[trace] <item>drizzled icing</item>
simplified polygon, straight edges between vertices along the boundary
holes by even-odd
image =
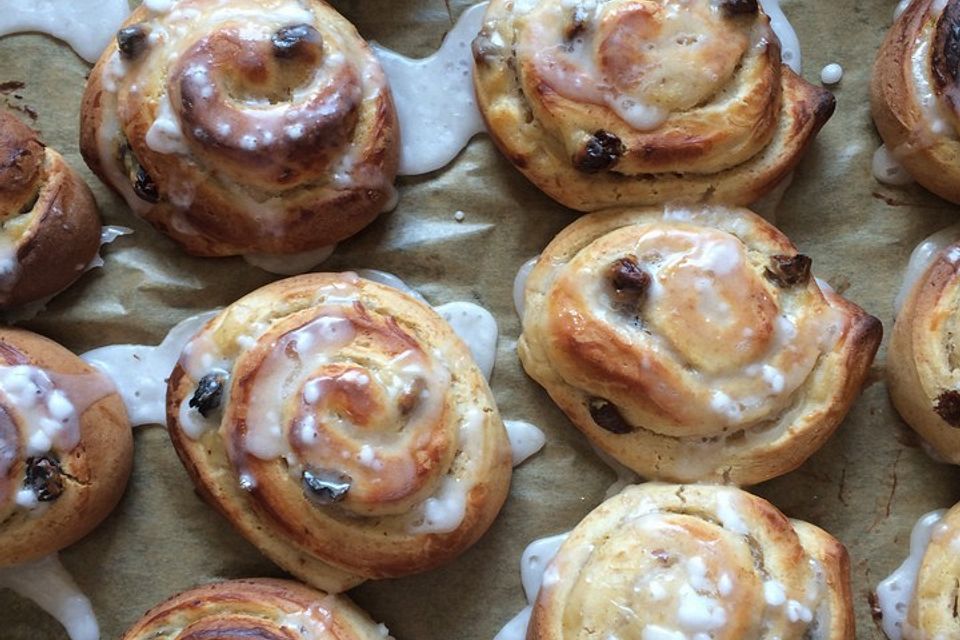
[[[946,514],[946,510],[938,510],[926,514],[920,518],[911,533],[909,555],[897,569],[876,587],[877,602],[882,613],[881,624],[884,632],[890,640],[898,640],[914,637],[905,635],[907,623],[907,616],[915,590],[916,582],[925,553],[932,539],[936,534],[937,526]]]
[[[282,275],[295,275],[307,272],[328,259],[336,248],[336,244],[301,253],[281,255],[255,254],[248,254],[242,257],[248,263],[270,273]]]
[[[495,636],[494,640],[525,640],[533,605],[545,580],[545,572],[562,545],[570,534],[564,533],[537,540],[529,544],[525,549],[521,557],[520,567],[522,584],[527,606],[504,626],[499,633]]]
[[[902,284],[894,300],[894,311],[898,315],[903,304],[911,291],[924,275],[935,259],[944,249],[960,239],[960,224],[955,224],[931,235],[915,247],[911,254],[903,276]],[[952,262],[960,262],[960,248],[951,250],[945,257]]]
[[[210,311],[187,318],[173,328],[158,346],[123,344],[107,346],[86,352],[81,357],[112,379],[124,403],[131,423],[135,425],[166,423],[166,383],[186,343],[216,312]]]
[[[469,7],[446,36],[440,49],[429,57],[422,59],[411,59],[374,43],[373,48],[390,81],[391,90],[396,104],[401,131],[401,152],[399,174],[404,175],[418,175],[437,170],[449,164],[473,136],[484,131],[484,124],[477,106],[472,81],[472,64],[471,43],[480,30],[487,2]]]
[[[883,144],[875,150],[872,160],[872,170],[874,178],[880,183],[895,186],[902,186],[910,184],[914,181],[912,177],[903,167],[885,144]]]
[[[0,567],[0,588],[8,588],[33,601],[55,618],[63,625],[71,640],[100,640],[99,626],[89,600],[79,589],[56,555],[51,555],[30,563],[8,567]]]
[[[539,255],[528,260],[521,265],[514,280],[513,291],[513,299],[516,312],[522,322],[525,309],[525,293],[527,281],[533,268],[536,266]]]
[[[541,450],[546,442],[546,436],[538,427],[528,422],[517,420],[505,420],[504,423],[511,446],[513,466],[518,466]]]
[[[780,0],[760,0],[761,6],[770,19],[771,27],[780,42],[781,48],[781,58],[783,62],[798,74],[802,72],[802,58],[799,39],[794,29],[780,5]]]
[[[110,41],[129,12],[128,0],[48,0],[6,3],[0,15],[0,36],[16,33],[34,31],[48,34],[64,41],[86,61],[93,63]]]
[[[498,335],[498,329],[496,321],[492,314],[484,308],[472,302],[456,301],[437,306],[436,310],[447,322],[458,336],[466,343],[485,378],[491,379],[495,361]]]

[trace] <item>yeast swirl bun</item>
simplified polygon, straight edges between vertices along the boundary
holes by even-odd
[[[491,0],[483,29],[474,43],[476,89],[482,111],[494,140],[513,164],[549,196],[574,209],[589,211],[620,205],[647,205],[679,200],[749,204],[767,192],[789,173],[810,141],[832,113],[835,101],[829,92],[809,84],[780,62],[780,44],[756,0],[737,0],[678,2],[674,0],[526,0]]]
[[[386,628],[373,622],[368,616],[346,597],[330,595],[291,581],[268,579],[243,579],[210,584],[185,591],[154,607],[123,635],[121,640],[215,640],[239,638],[246,640],[386,640],[391,638]]]
[[[93,171],[124,196],[131,208],[193,254],[213,256],[255,253],[284,254],[303,252],[335,243],[359,231],[395,202],[394,180],[398,159],[398,127],[390,90],[378,61],[351,24],[325,3],[317,0],[180,0],[168,14],[136,9],[90,74],[81,114],[81,151]]]
[[[29,562],[60,550],[85,536],[112,511],[124,491],[132,466],[132,432],[122,401],[104,376],[57,343],[22,329],[4,328],[0,330],[0,567]]]
[[[960,0],[914,0],[895,21],[877,55],[871,85],[871,104],[874,121],[885,144],[896,159],[916,181],[939,196],[960,204]]]
[[[855,638],[848,558],[844,547],[827,533],[808,523],[789,520],[768,502],[735,488],[648,484],[629,487],[594,510],[573,530],[544,574],[543,584],[533,609],[527,640],[571,640],[589,637],[586,629],[601,629],[612,638],[710,638],[714,640],[851,640]]]
[[[39,300],[59,292],[77,279],[94,258],[100,245],[101,224],[96,203],[89,188],[58,152],[45,146],[34,131],[8,112],[0,111],[0,307],[11,307]]]
[[[509,444],[491,392],[466,347],[433,309],[401,291],[348,274],[311,274],[277,282],[244,297],[208,323],[188,345],[170,379],[167,403],[171,439],[198,488],[242,533],[282,567],[306,581],[327,591],[340,591],[366,579],[395,577],[425,570],[447,562],[474,543],[493,521],[506,497],[511,473]]]
[[[910,287],[897,314],[887,358],[889,390],[893,404],[905,421],[922,436],[945,461],[960,465],[960,372],[957,368],[957,337],[960,333],[960,315],[957,310],[960,299],[960,242],[952,241],[938,249]]]
[[[810,276],[810,261],[776,228],[744,208],[671,208],[616,210],[584,216],[559,234],[542,253],[526,284],[523,332],[517,347],[524,367],[595,445],[646,478],[754,484],[793,470],[824,443],[856,399],[881,338],[881,323]]]

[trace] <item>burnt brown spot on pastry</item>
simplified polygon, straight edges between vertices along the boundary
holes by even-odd
[[[958,74],[960,74],[960,3],[950,1],[944,9],[937,24],[933,45],[932,62],[932,69],[937,90],[942,93],[949,89],[951,93],[960,91],[958,84]]]
[[[281,28],[271,36],[274,54],[279,58],[292,58],[297,56],[308,47],[321,49],[323,44],[322,35],[310,24],[300,24]]]
[[[756,15],[759,11],[758,0],[721,0],[719,7],[722,14],[726,17],[735,17],[747,15]]]
[[[592,136],[588,137],[583,147],[574,157],[573,164],[579,170],[585,173],[594,173],[608,169],[615,165],[620,158],[626,153],[626,148],[622,141],[614,134],[604,130],[597,130]]]
[[[202,377],[192,397],[188,402],[188,406],[196,409],[203,417],[207,417],[220,406],[222,399],[223,389],[225,378],[224,374],[218,372],[208,374]]]
[[[623,417],[618,409],[614,404],[603,398],[591,398],[588,404],[590,414],[596,424],[602,428],[617,435],[631,433],[634,429]]]
[[[23,486],[32,491],[39,502],[48,502],[56,500],[64,491],[63,473],[59,463],[56,459],[50,456],[29,457],[26,462],[26,468]]]
[[[564,35],[567,40],[572,40],[582,33],[587,28],[589,21],[589,15],[583,7],[578,5],[573,11],[570,20],[565,29]]]
[[[775,255],[770,257],[770,263],[765,269],[765,276],[780,287],[785,288],[805,284],[809,281],[812,262],[811,258],[802,254],[797,254],[792,256],[784,255]]]
[[[334,470],[326,469],[306,468],[302,474],[302,482],[305,496],[314,504],[324,506],[338,502],[344,499],[349,491],[352,483],[352,478],[348,475]]]
[[[960,391],[954,390],[948,390],[943,392],[937,397],[934,410],[946,423],[953,427],[960,428]]]
[[[119,30],[116,37],[119,51],[122,58],[126,60],[132,60],[138,57],[146,50],[148,43],[148,33],[145,27],[141,24],[135,24]]]

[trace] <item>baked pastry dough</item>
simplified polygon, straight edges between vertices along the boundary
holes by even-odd
[[[492,395],[467,347],[433,309],[399,290],[347,274],[309,274],[273,283],[243,298],[214,318],[188,343],[169,381],[167,404],[169,432],[180,457],[202,494],[273,561],[308,583],[333,593],[368,579],[394,577],[430,569],[454,558],[477,540],[494,520],[506,497],[511,473],[511,450]]]
[[[527,640],[571,640],[592,637],[586,630],[603,629],[604,637],[673,639],[686,638],[725,640],[853,640],[855,636],[847,552],[837,540],[813,525],[788,519],[768,502],[743,491],[727,487],[648,484],[629,487],[594,510],[569,535],[548,567],[533,610]]]
[[[960,0],[914,0],[894,23],[877,55],[871,86],[871,104],[874,121],[889,151],[916,181],[939,196],[960,204]]]
[[[475,83],[479,104],[493,139],[512,163],[550,197],[573,209],[591,211],[613,206],[656,204],[676,200],[749,205],[787,176],[811,140],[833,112],[835,101],[830,92],[808,83],[781,63],[779,42],[757,0],[612,0],[601,2],[590,0],[491,0],[483,29],[474,43]]]
[[[62,346],[40,336],[21,329],[1,328],[0,333],[0,567],[28,562],[58,551],[85,536],[110,513],[122,495],[132,467],[132,431],[123,405],[109,380]]]
[[[386,627],[377,624],[346,597],[325,594],[292,581],[269,579],[244,579],[211,584],[185,591],[151,609],[120,640],[205,640],[235,638],[247,640],[391,640]]]
[[[135,10],[92,71],[84,98],[81,116],[81,151],[93,171],[123,196],[134,211],[195,255],[216,256],[256,253],[289,254],[314,250],[354,234],[395,204],[394,180],[398,161],[398,126],[390,91],[378,61],[352,25],[324,2],[285,0],[179,0],[168,13],[152,13],[145,6]]]
[[[954,464],[960,464],[960,375],[956,363],[957,336],[960,332],[960,314],[956,311],[960,298],[960,241],[954,240],[941,247],[926,265],[919,265],[922,270],[908,290],[897,315],[887,357],[888,387],[893,404],[905,421],[924,438],[943,459]]]
[[[856,398],[883,333],[879,321],[810,276],[810,262],[779,230],[746,209],[700,208],[621,209],[584,216],[559,234],[540,256],[526,283],[523,331],[517,347],[524,367],[595,445],[644,477],[672,480],[754,484],[795,469],[828,439]]]
[[[0,111],[0,307],[11,307],[39,300],[57,293],[79,278],[96,255],[100,245],[101,227],[97,206],[89,188],[58,152],[45,146],[34,131],[8,112]]]

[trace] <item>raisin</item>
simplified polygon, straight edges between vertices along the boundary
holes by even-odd
[[[148,41],[147,36],[147,32],[143,25],[137,24],[118,30],[116,38],[121,57],[127,60],[131,60],[139,56],[147,47]]]
[[[600,398],[592,398],[589,402],[589,409],[591,416],[597,425],[610,432],[616,434],[624,434],[631,433],[634,429],[623,417],[618,409],[615,405],[604,399]]]
[[[719,7],[722,13],[726,17],[735,17],[745,15],[756,15],[759,11],[758,0],[721,0]]]
[[[809,257],[801,254],[797,254],[793,256],[781,255],[771,256],[771,263],[765,270],[765,276],[771,281],[783,288],[807,283],[809,279],[812,261]]]
[[[311,44],[318,48],[322,47],[323,40],[321,34],[310,24],[300,24],[281,28],[273,34],[271,40],[274,50],[274,55],[280,58],[290,58],[296,56],[303,46]]]
[[[960,391],[954,390],[943,391],[938,397],[934,409],[937,414],[948,424],[953,427],[960,428]]]
[[[200,380],[193,396],[188,403],[189,407],[196,408],[203,417],[207,417],[220,406],[222,398],[225,376],[221,373],[211,373],[204,376]]]
[[[26,469],[23,487],[32,490],[40,502],[49,502],[57,499],[64,492],[63,474],[59,463],[55,458],[48,456],[29,457],[26,462]]]
[[[570,22],[566,26],[564,35],[567,40],[572,40],[586,30],[590,17],[587,11],[581,6],[577,6],[573,11]]]
[[[150,203],[157,203],[160,199],[159,192],[157,186],[150,176],[142,167],[138,166],[135,180],[133,184],[134,191],[138,197]]]
[[[651,279],[650,275],[645,271],[640,268],[636,258],[632,256],[630,256],[617,260],[611,267],[611,272],[610,276],[614,287],[618,292],[627,292],[642,296],[646,291],[650,285]]]
[[[477,64],[488,64],[503,54],[503,49],[495,44],[492,40],[491,32],[485,26],[479,33],[472,43],[472,52],[474,60]]]
[[[352,478],[348,475],[337,471],[326,469],[315,469],[309,468],[303,471],[302,478],[304,493],[309,500],[315,504],[323,506],[339,502],[345,498],[352,484]]]
[[[626,147],[617,136],[604,130],[599,130],[588,138],[584,146],[574,158],[574,166],[579,170],[586,173],[595,173],[612,167],[626,151]]]

